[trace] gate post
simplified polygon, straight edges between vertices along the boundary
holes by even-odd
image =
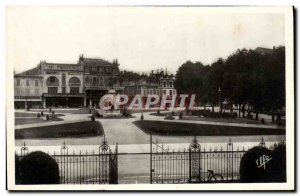
[[[201,172],[200,174],[201,168],[200,169],[201,162],[200,157],[196,157],[199,156],[200,156],[200,149],[201,147],[196,138],[196,136],[194,136],[194,138],[192,142],[189,147],[189,182],[192,183],[196,183],[201,181]]]
[[[118,184],[118,143],[116,144],[115,153],[112,153],[112,151],[110,151],[109,156],[109,184]]]
[[[153,173],[152,164],[152,134],[150,131],[150,184],[152,184],[152,171]]]
[[[191,183],[191,169],[192,171],[191,164],[191,149],[189,146],[189,178],[188,182]]]

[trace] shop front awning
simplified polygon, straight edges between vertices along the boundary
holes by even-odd
[[[27,101],[25,100],[30,101],[42,101],[42,97],[36,96],[15,96],[14,99],[14,101]]]
[[[60,93],[56,94],[52,94],[47,93],[43,94],[43,97],[84,97],[84,93],[74,94],[62,94]]]

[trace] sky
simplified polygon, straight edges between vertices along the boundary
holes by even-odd
[[[196,7],[93,7],[77,7],[8,7],[6,11],[7,65],[14,67],[16,73],[35,67],[42,60],[54,63],[77,63],[80,53],[89,58],[100,58],[110,61],[117,58],[120,64],[120,69],[141,72],[147,72],[163,68],[174,74],[179,66],[188,60],[201,62],[205,64],[211,64],[219,58],[224,58],[241,48],[252,49],[259,47],[271,48],[275,46],[284,45],[284,15],[278,12],[262,11],[254,12],[237,8],[233,11],[216,8],[207,9]]]

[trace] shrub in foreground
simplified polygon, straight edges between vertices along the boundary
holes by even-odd
[[[272,182],[272,173],[277,171],[273,171],[272,166],[273,158],[270,150],[264,147],[260,146],[256,146],[248,150],[243,156],[240,163],[240,178],[241,182],[253,183],[256,182]]]
[[[285,143],[278,143],[280,144],[275,144],[273,149],[272,152],[273,162],[272,167],[273,173],[272,178],[274,182],[286,182],[286,168],[287,170],[286,163],[286,147]]]
[[[59,184],[59,169],[58,165],[54,159],[49,155],[45,153],[40,151],[36,151],[29,154],[24,157],[16,166],[17,166],[16,171],[20,172],[16,175],[16,182],[20,183],[21,184]]]

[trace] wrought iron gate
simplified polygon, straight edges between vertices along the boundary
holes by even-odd
[[[55,159],[59,167],[60,183],[65,184],[118,184],[118,145],[116,145],[114,152],[111,149],[104,137],[104,140],[101,146],[100,145],[97,153],[93,152],[95,151],[90,152],[86,151],[84,152],[80,151],[76,153],[73,151],[71,154],[69,151],[69,147],[64,143],[61,147],[60,153],[55,152],[55,150],[53,154],[47,153]],[[20,160],[29,153],[29,149],[25,144],[21,149],[20,154],[16,154],[16,159]]]
[[[246,151],[244,149],[240,150],[238,148],[234,151],[233,144],[230,140],[227,144],[225,151],[221,148],[212,150],[212,149],[207,150],[200,145],[197,141],[196,136],[187,150],[170,151],[169,149],[157,143],[152,143],[152,134],[150,137],[150,183],[190,183],[219,182],[235,182],[239,180],[239,166],[241,158]]]

